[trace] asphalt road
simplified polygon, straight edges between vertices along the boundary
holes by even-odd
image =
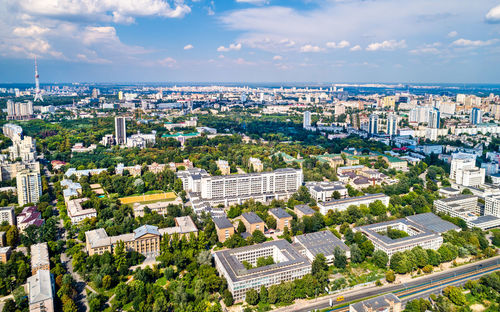
[[[289,311],[304,312],[325,309],[329,307],[329,298],[333,298],[334,303],[335,305],[335,298],[342,295],[344,298],[343,302],[349,302],[390,292],[394,292],[397,296],[399,292],[405,292],[413,288],[425,285],[430,287],[435,284],[436,288],[429,289],[428,295],[434,291],[440,291],[439,286],[441,284],[446,283],[441,289],[452,284],[446,282],[447,279],[474,272],[495,265],[500,264],[500,257],[493,258],[481,261],[474,264],[462,266],[442,272],[419,278],[407,283],[397,284],[392,284],[382,287],[375,286],[359,290],[355,290],[344,293],[340,292],[332,296],[328,296],[317,300],[317,302],[313,301],[306,305],[302,305],[301,307],[289,307]],[[457,281],[457,283],[464,282],[469,279],[479,278],[477,276],[473,276],[463,280]],[[332,306],[332,311],[340,310]],[[418,297],[422,297],[421,292]],[[495,269],[499,270],[500,268]]]

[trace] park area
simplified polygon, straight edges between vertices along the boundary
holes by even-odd
[[[146,202],[175,200],[177,196],[174,192],[162,192],[160,193],[155,193],[139,195],[124,197],[119,199],[122,204],[130,204]]]

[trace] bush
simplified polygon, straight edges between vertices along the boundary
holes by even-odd
[[[385,278],[386,276],[386,281],[390,283],[393,283],[395,281],[396,277],[394,271],[390,270],[389,269],[386,273]]]
[[[433,271],[433,266],[431,265],[427,265],[425,266],[424,266],[422,270],[423,270],[424,273],[429,274],[427,273],[432,273]]]

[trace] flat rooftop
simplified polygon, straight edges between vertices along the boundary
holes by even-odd
[[[328,230],[318,232],[305,234],[293,237],[295,241],[301,245],[310,252],[314,256],[321,253],[326,256],[332,255],[336,247],[339,247],[346,252],[349,252],[349,247],[345,244],[331,232]]]
[[[386,197],[388,196],[382,193],[375,193],[377,194],[372,194],[361,196],[346,198],[333,200],[326,202],[322,203],[322,205],[327,206],[331,206],[353,202],[372,199],[381,199]]]
[[[293,217],[284,210],[285,209],[280,208],[274,208],[269,210],[269,212],[277,218],[280,219],[286,218],[290,218]]]
[[[423,225],[427,228],[437,233],[443,233],[452,230],[458,231],[462,229],[450,222],[446,221],[442,219],[438,216],[433,213],[429,212],[430,213],[415,214],[417,215],[407,216],[406,219],[410,221],[418,224]]]
[[[307,205],[297,205],[293,208],[299,210],[301,212],[306,215],[314,214],[316,211],[311,208]]]
[[[441,201],[445,203],[451,203],[455,201],[458,201],[463,200],[476,198],[477,200],[477,196],[471,195],[455,195],[457,196],[452,196],[447,198],[439,199],[439,201]]]
[[[222,229],[230,228],[234,226],[233,225],[226,217],[213,217],[212,219],[215,224],[217,228]]]
[[[254,212],[249,212],[247,213],[243,213],[242,216],[249,224],[253,224],[265,222]]]
[[[388,294],[369,299],[349,305],[356,310],[355,311],[361,312],[366,311],[386,311],[383,309],[389,307],[391,303],[399,303],[401,302],[398,297],[391,293],[392,294]]]

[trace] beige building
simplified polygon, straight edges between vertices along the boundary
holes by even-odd
[[[230,175],[230,166],[227,160],[220,160],[216,161],[217,166],[221,173],[221,175]]]
[[[11,247],[9,246],[5,247],[1,247],[0,250],[0,260],[2,263],[6,263],[8,260],[10,256],[11,252]]]
[[[306,216],[310,217],[313,216],[316,211],[311,208],[307,205],[297,205],[294,207],[294,211],[297,216],[298,219],[300,219]]]
[[[102,254],[107,251],[113,254],[115,246],[121,241],[123,242],[127,251],[135,251],[147,256],[158,256],[160,252],[160,239],[165,235],[170,235],[177,233],[181,236],[190,235],[191,232],[197,235],[198,230],[190,216],[175,218],[176,226],[174,227],[159,229],[155,226],[148,225],[144,225],[134,230],[135,232],[109,237],[103,228],[85,232],[87,253],[91,256],[95,254]]]
[[[42,194],[42,188],[41,181],[40,170],[25,169],[18,172],[16,178],[17,184],[18,202],[21,207],[29,203],[37,203]]]
[[[49,257],[48,246],[46,242],[42,243],[38,244],[32,245],[30,249],[31,253],[31,261],[32,275],[36,274],[38,270],[50,270],[50,262]]]
[[[54,294],[55,292],[52,274],[47,270],[38,270],[36,274],[32,276],[27,279],[27,289],[29,301],[29,312],[54,312]]]
[[[259,172],[263,171],[264,168],[262,163],[260,159],[256,158],[250,157],[248,161],[248,163],[249,167],[253,169],[254,172]]]
[[[235,231],[234,232],[234,227],[232,223],[225,217],[214,217],[213,220],[217,231],[218,241],[222,243],[233,235]]]
[[[14,207],[12,206],[8,206],[10,207],[0,207],[0,224],[4,222],[6,222],[10,225],[15,225],[16,218],[15,217]]]
[[[292,216],[285,211],[284,209],[280,208],[274,208],[269,210],[269,214],[276,219],[276,230],[283,231],[286,226],[289,230],[291,226]]]
[[[247,212],[249,213],[243,213],[241,217],[241,219],[245,226],[246,227],[246,231],[253,235],[254,230],[259,230],[264,233],[265,229],[265,224],[264,222],[256,213],[252,212]]]

